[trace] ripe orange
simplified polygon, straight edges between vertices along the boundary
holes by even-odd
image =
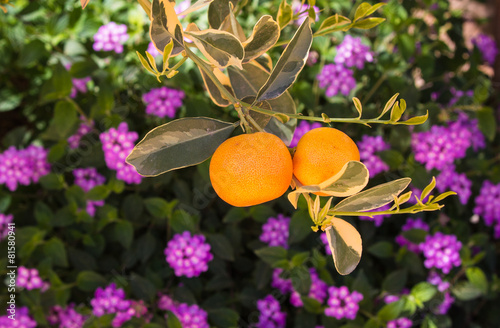
[[[293,171],[291,154],[285,144],[275,135],[262,132],[240,135],[228,139],[219,146],[212,157],[209,170],[212,185],[218,196],[231,205],[239,207],[257,205],[278,198],[286,192],[291,182]]]
[[[323,182],[339,172],[346,163],[352,160],[359,161],[360,157],[359,151],[353,140],[343,132],[333,128],[324,127],[314,129],[306,133],[298,142],[293,159],[293,168],[295,177],[304,185],[316,185]]]

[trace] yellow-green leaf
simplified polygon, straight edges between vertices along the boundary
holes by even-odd
[[[330,196],[341,197],[347,197],[355,194],[361,191],[367,185],[369,178],[369,172],[365,165],[358,161],[350,161],[344,165],[340,172],[331,178],[319,184],[320,192]]]
[[[420,199],[423,203],[423,201],[432,191],[435,187],[436,185],[436,181],[435,177],[433,177],[431,183],[427,186],[424,189],[421,194]]]
[[[221,69],[231,65],[235,66],[242,69],[242,61],[244,57],[244,50],[240,41],[233,35],[227,32],[212,29],[209,29],[197,32],[193,31],[185,32],[195,44],[197,47],[209,61]]]
[[[399,105],[397,101],[392,108],[392,110],[390,116],[390,120],[393,122],[398,122],[401,117],[403,113],[400,106]]]
[[[386,20],[385,18],[377,17],[370,17],[356,22],[351,26],[354,28],[365,29],[369,29],[374,27],[380,24]]]
[[[339,274],[346,275],[352,272],[357,266],[361,258],[362,250],[362,241],[359,232],[350,224],[342,219],[332,218],[331,221],[332,225],[325,230],[332,255],[335,267]]]
[[[175,56],[181,53],[184,49],[184,39],[182,27],[173,6],[171,2],[167,0],[153,0],[151,14],[152,12],[152,22],[150,28],[150,36],[153,43],[159,52],[163,54],[163,51],[169,42],[173,41],[174,45],[171,55]]]
[[[331,16],[326,19],[321,23],[320,27],[316,33],[319,34],[332,32],[338,29],[344,28],[344,27],[348,26],[351,22],[351,20],[344,16],[343,16],[336,14],[333,16]]]
[[[173,40],[170,41],[165,47],[163,53],[163,72],[164,72],[168,69],[169,65],[168,61],[173,49]]]
[[[293,12],[292,7],[288,4],[286,0],[282,0],[278,9],[277,19],[280,29],[282,29],[287,25],[289,24],[293,17]]]
[[[245,50],[245,56],[243,62],[247,62],[258,57],[274,46],[279,38],[280,34],[280,29],[278,24],[273,19],[270,15],[264,15],[256,24],[251,35],[247,41],[243,42],[243,46]]]
[[[399,93],[397,93],[391,97],[389,101],[385,104],[384,109],[383,109],[381,114],[376,118],[379,119],[386,113],[390,110],[396,101],[396,100],[399,95]]]
[[[365,3],[360,4],[356,10],[355,14],[354,21],[356,21],[373,13],[379,8],[385,5],[385,3],[380,3],[373,5],[373,6],[368,3],[364,2]]]
[[[311,46],[313,37],[309,19],[305,19],[287,46],[270,75],[269,78],[264,85],[259,91],[257,95],[257,100],[259,101],[277,98],[287,90],[295,81],[298,75],[304,66]]]
[[[332,214],[335,215],[335,212],[345,212],[368,211],[386,205],[394,200],[394,196],[398,196],[408,186],[411,181],[411,178],[402,178],[397,180],[396,180],[379,185],[344,199],[335,206]]]
[[[359,119],[361,118],[362,114],[362,106],[361,102],[357,97],[353,97],[353,99],[352,99],[356,109],[357,110],[359,115],[358,118]]]
[[[434,203],[436,203],[448,197],[448,196],[457,195],[457,193],[453,191],[449,191],[435,197],[432,201]]]
[[[426,115],[413,117],[405,121],[396,122],[398,123],[396,124],[413,125],[417,125],[422,124],[427,121],[428,116],[428,112],[427,110]]]
[[[156,73],[151,67],[147,60],[137,51],[136,52],[136,53],[143,67],[151,73],[151,74],[156,75]]]

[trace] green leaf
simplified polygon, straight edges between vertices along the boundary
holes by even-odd
[[[217,257],[228,261],[234,261],[235,257],[234,256],[234,250],[230,242],[227,237],[222,234],[212,234],[207,236],[210,245],[212,250]]]
[[[295,267],[290,271],[290,275],[292,283],[294,290],[303,295],[308,295],[311,285],[311,276],[309,270],[304,266],[298,266],[300,267]]]
[[[420,116],[416,116],[409,119],[405,121],[401,121],[397,122],[397,124],[408,125],[419,125],[425,123],[428,117],[428,113],[427,111],[426,115]]]
[[[320,26],[319,30],[315,34],[322,35],[339,30],[340,30],[348,26],[351,22],[351,20],[344,16],[343,16],[336,14],[333,16],[331,16],[324,20]]]
[[[23,97],[19,92],[14,92],[6,88],[0,90],[0,99],[2,99],[2,102],[0,102],[0,112],[10,111],[16,109],[20,104]]]
[[[76,62],[71,65],[70,71],[69,71],[72,77],[77,78],[84,78],[90,76],[93,72],[99,68],[95,61],[89,58],[88,60]]]
[[[435,187],[436,185],[436,181],[435,177],[433,177],[431,183],[427,186],[426,186],[422,192],[420,199],[422,201],[430,194]]]
[[[279,262],[287,259],[287,250],[281,247],[265,247],[254,251],[256,255],[265,262],[272,266]]]
[[[150,63],[137,51],[136,52],[136,53],[142,65],[147,71],[156,76],[158,74],[156,70],[156,67],[151,67]]]
[[[177,233],[181,233],[185,231],[189,231],[195,233],[197,229],[198,221],[196,217],[191,215],[183,210],[176,210],[173,214],[170,220],[170,224],[173,230]]]
[[[54,237],[44,243],[43,248],[45,256],[51,259],[53,264],[59,266],[63,267],[67,267],[68,265],[66,250],[64,243],[57,237]]]
[[[43,202],[39,201],[37,201],[35,205],[34,212],[35,217],[37,221],[37,223],[43,227],[49,227],[52,219],[54,215],[50,207]]]
[[[301,299],[304,305],[305,310],[310,313],[313,313],[320,314],[324,311],[322,307],[322,305],[317,299],[304,296],[301,296]]]
[[[144,204],[149,213],[153,216],[157,218],[166,218],[171,217],[173,209],[179,202],[176,200],[168,202],[161,198],[157,197],[149,198],[144,200]]]
[[[251,35],[248,40],[242,43],[245,53],[243,61],[245,63],[250,61],[260,56],[274,46],[278,40],[280,35],[280,28],[277,22],[269,15],[263,15],[259,20],[254,27]]]
[[[229,0],[213,0],[210,4],[208,10],[208,20],[209,24],[212,29],[219,29],[219,28],[227,17],[230,15],[230,11]]]
[[[385,18],[377,17],[371,17],[355,22],[352,26],[353,28],[364,29],[370,29],[380,24],[386,20]]]
[[[496,122],[495,113],[491,107],[484,107],[477,111],[477,116],[479,128],[483,134],[487,137],[489,141],[493,141],[495,137],[497,127]]]
[[[407,281],[408,274],[408,270],[403,269],[401,270],[394,271],[387,275],[382,284],[382,289],[387,292],[391,294],[395,294],[400,292],[405,286]]]
[[[426,230],[420,229],[412,229],[402,232],[402,235],[408,240],[413,243],[418,244],[424,241],[425,241],[425,237],[429,234]]]
[[[113,228],[113,233],[115,240],[119,242],[125,249],[129,249],[131,244],[133,240],[134,230],[132,224],[129,222],[124,220],[120,220],[120,221],[115,222]]]
[[[166,317],[167,321],[167,328],[183,328],[182,324],[181,323],[174,313],[170,311],[169,310]]]
[[[482,290],[477,287],[470,282],[466,281],[462,281],[453,286],[452,288],[452,292],[455,297],[460,300],[465,301],[475,299],[481,296],[482,294]]]
[[[288,4],[286,0],[281,0],[280,7],[279,5],[277,16],[277,21],[279,25],[280,29],[282,29],[287,25],[289,24],[293,17],[293,12],[292,7]]]
[[[269,78],[259,91],[257,95],[257,101],[272,99],[279,97],[282,94],[294,83],[298,75],[304,66],[311,46],[313,37],[309,19],[305,19],[304,21],[288,44],[270,75]]]
[[[340,275],[346,275],[352,272],[356,267],[361,259],[362,247],[362,242],[360,234],[354,227],[344,220],[336,218],[331,219],[332,226],[327,228],[326,231],[327,237],[336,269]]]
[[[423,303],[428,301],[435,295],[437,291],[436,287],[431,284],[427,282],[421,282],[413,287],[410,294],[418,300]]]
[[[288,243],[290,244],[299,243],[307,237],[311,232],[310,227],[312,223],[307,212],[305,211],[296,211],[292,216],[290,221],[289,228],[289,232]]]
[[[236,127],[237,123],[229,123],[209,118],[200,117],[196,118],[186,118],[175,120],[160,126],[150,131],[135,147],[126,159],[127,163],[133,165],[142,176],[155,176],[176,169],[198,164],[204,161],[212,155],[221,143],[225,141]]]
[[[384,306],[382,308],[377,314],[378,318],[384,321],[389,321],[398,318],[404,307],[404,302],[403,300],[400,300],[387,304]]]
[[[152,0],[152,8],[151,12],[152,20],[150,27],[150,37],[157,50],[162,54],[167,44],[173,40],[174,46],[172,52],[172,56],[175,56],[181,53],[184,49],[184,40],[183,29],[175,12],[174,8],[174,4],[167,0]]]
[[[94,201],[98,200],[102,200],[107,198],[110,193],[110,190],[104,185],[98,185],[91,189],[87,194],[87,198],[90,200],[94,200]]]
[[[87,292],[94,292],[96,288],[105,285],[107,282],[105,278],[101,275],[93,271],[81,271],[78,275],[76,281],[77,287],[81,290]]]
[[[237,312],[231,309],[227,308],[219,308],[213,309],[208,311],[209,321],[217,327],[224,328],[231,328],[238,327],[238,323],[240,316]]]
[[[242,27],[236,19],[235,15],[234,15],[233,11],[230,11],[230,13],[225,19],[219,29],[220,30],[228,32],[234,35],[242,42],[246,41],[246,36],[244,31]]]
[[[255,96],[260,88],[265,84],[270,75],[260,64],[254,63],[243,64],[243,70],[239,70],[232,67],[228,67],[228,73],[231,85],[238,99],[242,99],[247,96]],[[293,138],[294,131],[297,123],[297,119],[292,119],[285,123],[281,123],[277,118],[273,117],[266,126],[264,130],[277,136],[288,146]],[[294,100],[287,91],[280,96],[274,99],[267,100],[274,112],[289,114],[296,114],[296,106]]]
[[[395,93],[385,105],[381,113],[377,118],[378,119],[379,119],[386,113],[391,109],[396,101],[396,100],[399,95],[399,93]]]
[[[52,101],[66,97],[70,95],[72,87],[71,77],[69,73],[62,64],[58,63],[51,68],[52,74],[51,78],[45,82],[40,93],[42,102],[47,102]]]
[[[137,274],[132,273],[130,280],[131,280],[130,284],[131,290],[135,297],[139,299],[145,300],[151,302],[156,295],[157,289],[154,284],[147,279]]]
[[[52,190],[59,190],[63,188],[64,186],[64,179],[62,175],[54,173],[50,173],[44,176],[42,176],[39,180],[40,184],[45,188],[43,189]]]
[[[58,140],[67,138],[73,130],[73,126],[78,122],[78,117],[76,108],[73,102],[62,100],[56,103],[54,111],[54,115],[47,130],[44,134],[44,137],[51,140]]]
[[[370,246],[367,250],[368,252],[377,257],[382,258],[389,258],[393,256],[394,250],[393,251],[393,246],[390,242],[382,241],[381,241]]]
[[[411,181],[409,177],[400,179],[385,183],[374,187],[347,198],[338,203],[332,211],[337,212],[367,211],[381,207],[393,201],[394,200],[393,195],[398,196],[408,186]]]
[[[237,223],[244,219],[248,217],[248,213],[246,209],[247,208],[235,207],[231,207],[224,217],[222,221],[224,223]]]
[[[200,51],[210,62],[221,69],[231,65],[233,65],[241,69],[241,65],[245,54],[243,46],[237,37],[227,32],[211,29],[200,31],[186,31],[187,36],[191,39]]]
[[[470,267],[466,269],[466,275],[470,283],[484,294],[486,294],[488,290],[488,281],[485,274],[484,273],[480,268],[476,267]]]
[[[10,194],[0,195],[0,213],[5,213],[9,207],[11,203],[12,197]],[[36,211],[35,214],[36,216]]]

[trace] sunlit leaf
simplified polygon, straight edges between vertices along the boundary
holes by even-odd
[[[312,32],[309,19],[305,19],[282,54],[265,85],[260,89],[257,95],[257,100],[259,101],[277,98],[279,96],[285,92],[295,81],[298,75],[304,66],[312,43]]]
[[[269,74],[263,67],[256,63],[250,63],[246,64],[243,64],[243,70],[239,70],[232,67],[228,67],[228,72],[231,83],[237,98],[241,99],[247,96],[255,96],[262,85],[266,82],[269,77]],[[265,131],[277,135],[287,146],[291,142],[296,125],[296,119],[291,119],[286,123],[282,123],[276,118],[272,118],[266,126]],[[287,91],[277,98],[268,100],[272,110],[279,113],[294,114],[296,113],[296,107],[293,99]]]
[[[151,14],[151,2],[148,0],[138,0],[139,3],[150,19],[150,21],[152,17]],[[83,1],[85,0],[80,0]]]
[[[156,75],[156,73],[145,58],[137,51],[136,52],[136,53],[143,67],[151,73],[151,74]]]
[[[380,3],[373,5],[373,6],[368,3],[365,2],[360,4],[356,10],[355,14],[354,21],[356,21],[373,13],[379,8],[387,4],[385,3]]]
[[[400,121],[399,120],[403,113],[403,112],[400,107],[398,102],[396,102],[392,108],[392,110],[390,116],[390,120],[394,122]]]
[[[178,119],[160,126],[150,131],[135,147],[126,159],[128,163],[134,166],[141,175],[146,176],[155,176],[176,169],[198,164],[209,158],[221,143],[227,139],[238,124],[239,123],[229,123],[204,117]]]
[[[173,41],[171,40],[165,47],[163,51],[163,59],[162,57],[163,65],[163,71],[167,71],[165,70],[168,69],[169,65],[168,61],[173,49]]]
[[[357,110],[359,115],[358,118],[359,119],[361,118],[362,114],[362,106],[361,102],[357,97],[353,97],[353,99],[352,99],[356,109]]]
[[[199,32],[191,31],[186,33],[193,41],[198,48],[209,61],[221,69],[231,65],[241,68],[241,63],[244,57],[244,50],[240,41],[233,35],[227,32],[211,29],[207,29]]]
[[[227,17],[230,15],[230,11],[229,0],[213,0],[210,4],[208,11],[208,19],[210,27],[214,29],[219,29],[219,28]]]
[[[200,67],[199,69],[207,91],[210,97],[214,103],[221,107],[225,107],[230,106],[231,102],[223,96],[219,89]],[[216,68],[212,70],[212,71],[216,77],[227,90],[232,93],[233,92],[231,88],[229,78],[218,69]]]
[[[353,28],[366,29],[370,29],[380,24],[386,20],[385,18],[377,17],[371,17],[355,22],[352,26]]]
[[[422,194],[421,192],[420,200],[423,201],[432,191],[434,189],[436,185],[436,181],[435,177],[433,177],[431,183],[423,189]]]
[[[243,42],[247,39],[244,31],[242,27],[236,19],[236,18],[232,10],[231,9],[229,14],[222,23],[219,29],[230,33],[237,37],[241,42]]]
[[[490,107],[483,107],[477,112],[477,116],[479,128],[482,133],[489,139],[487,140],[494,141],[497,127],[495,115],[495,111]]]
[[[85,8],[88,4],[90,1],[91,0],[80,0],[82,8],[82,9],[86,9]]]
[[[426,115],[420,116],[416,116],[409,119],[405,121],[401,121],[397,122],[397,124],[410,125],[417,125],[422,124],[427,121],[428,116],[428,112],[426,112]]]
[[[378,116],[378,120],[379,119],[386,113],[390,110],[396,101],[396,100],[399,95],[399,93],[397,93],[391,97],[389,101],[385,104],[384,109],[383,109],[381,114]]]
[[[393,201],[393,195],[398,196],[408,186],[411,181],[411,178],[403,178],[396,180],[379,185],[349,197],[341,201],[333,208],[333,212],[343,212],[366,211],[381,207]]]
[[[368,170],[364,164],[358,161],[350,161],[344,165],[341,171],[332,178],[327,180],[319,185],[321,193],[337,197],[346,197],[358,193],[367,185],[369,178],[369,174]]]
[[[280,29],[278,24],[274,21],[272,17],[268,15],[264,15],[256,24],[251,35],[247,41],[243,42],[243,46],[245,50],[244,62],[248,62],[253,59],[258,57],[274,46],[279,38],[280,34]]]
[[[185,16],[202,8],[210,4],[213,0],[199,0],[178,15],[181,16]]]
[[[277,21],[279,25],[280,29],[282,29],[287,25],[289,24],[293,17],[293,12],[292,7],[288,4],[286,0],[282,0],[279,7],[277,15]]]
[[[332,218],[331,221],[332,226],[326,229],[326,233],[330,249],[331,249],[335,267],[339,274],[344,275],[351,273],[356,267],[361,259],[362,249],[362,242],[361,237],[357,230],[350,224],[342,219]]]
[[[457,193],[453,191],[449,191],[435,197],[432,201],[434,203],[436,203],[448,197],[448,196],[457,195]]]
[[[320,27],[316,33],[319,34],[332,32],[338,29],[340,29],[347,26],[351,23],[351,20],[344,16],[343,16],[336,14],[333,16],[329,17],[323,21]]]
[[[154,45],[159,52],[163,54],[163,51],[166,45],[173,40],[174,44],[172,52],[172,56],[175,56],[181,53],[184,49],[184,39],[182,27],[176,14],[172,3],[166,0],[153,0],[152,5],[152,20],[150,28],[150,36]]]

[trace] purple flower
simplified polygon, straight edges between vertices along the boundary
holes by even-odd
[[[257,307],[260,312],[259,316],[259,320],[255,327],[259,328],[284,328],[286,324],[286,312],[281,312],[281,308],[279,303],[272,295],[268,295],[263,299],[257,300]]]
[[[70,95],[71,98],[75,98],[78,92],[82,93],[86,93],[88,91],[87,88],[87,83],[91,81],[91,77],[86,77],[82,78],[72,78],[72,89]],[[72,65],[73,64],[69,63],[65,65],[65,69],[69,71]]]
[[[260,236],[261,241],[268,244],[268,246],[279,246],[284,248],[288,248],[289,226],[290,222],[290,218],[286,217],[282,214],[278,214],[277,218],[270,217],[266,223],[262,227],[262,233]]]
[[[80,146],[81,138],[92,131],[94,124],[93,120],[90,124],[86,122],[82,122],[79,127],[76,133],[68,138],[67,140],[70,148],[72,149],[76,149]]]
[[[494,234],[495,238],[500,239],[500,183],[496,185],[487,180],[483,182],[480,192],[480,194],[476,197],[475,202],[474,213],[479,216],[483,217],[486,225],[490,226],[494,225]]]
[[[299,141],[302,137],[305,134],[309,131],[316,128],[322,127],[322,124],[318,122],[308,123],[307,121],[303,120],[298,124],[294,132],[293,138],[289,146],[291,148],[292,148],[296,147]]]
[[[36,321],[31,318],[28,314],[28,307],[16,307],[15,320],[9,318],[10,313],[8,311],[8,315],[0,316],[0,328],[33,328],[37,327]]]
[[[157,307],[161,310],[166,311],[173,311],[176,305],[172,298],[171,298],[167,295],[163,294],[159,294],[159,299],[157,303]]]
[[[50,165],[47,160],[47,155],[48,151],[39,146],[30,145],[30,146],[22,150],[18,150],[13,146],[10,147],[2,153],[0,153],[0,184],[5,184],[10,191],[15,191],[19,184],[24,185],[28,185],[31,183],[38,183],[39,178],[49,173],[50,169]]]
[[[294,15],[301,13],[298,17],[294,22],[295,25],[300,26],[305,20],[308,16],[309,16],[308,11],[310,7],[308,4],[302,4],[300,0],[293,0],[292,3],[292,8]],[[315,10],[316,17],[315,21],[319,21],[319,14],[320,10],[317,6],[313,6],[314,12]]]
[[[73,170],[73,174],[75,178],[74,183],[82,188],[86,192],[90,191],[93,188],[99,185],[103,185],[105,182],[105,177],[98,173],[95,167],[91,167],[87,168],[78,168]]]
[[[380,227],[383,222],[384,218],[390,217],[390,215],[388,214],[382,214],[380,215],[374,215],[373,217],[365,216],[360,216],[359,219],[367,221],[373,221],[376,227]],[[391,204],[388,204],[374,210],[375,211],[385,211],[390,209],[391,208]]]
[[[445,168],[436,178],[436,187],[441,193],[448,189],[454,191],[458,194],[459,199],[462,204],[467,204],[468,200],[472,193],[471,189],[472,183],[467,177],[465,173],[460,174],[455,171],[455,166],[451,165]]]
[[[388,304],[391,303],[398,301],[400,298],[399,296],[395,295],[386,295],[384,298],[384,303]]]
[[[29,269],[21,265],[18,269],[16,283],[17,286],[29,290],[37,289],[41,289],[42,292],[48,289],[49,285],[48,283],[43,281],[39,275],[38,270],[34,268]]]
[[[379,173],[389,171],[389,166],[378,156],[374,153],[386,150],[390,148],[390,144],[383,140],[382,136],[373,136],[363,135],[361,142],[357,143],[358,148],[360,153],[360,158],[363,163],[367,168],[369,172],[369,176],[372,177]]]
[[[206,272],[208,269],[208,264],[213,258],[210,245],[205,242],[205,237],[201,234],[191,236],[190,231],[186,231],[181,234],[175,234],[173,238],[168,243],[167,247],[164,251],[168,264],[173,268],[176,276],[185,276],[189,278],[199,276],[202,272]]]
[[[373,55],[371,51],[369,46],[362,44],[361,38],[357,37],[353,37],[347,34],[341,44],[337,48],[337,53],[335,59],[335,63],[343,64],[347,67],[351,67],[355,66],[359,69],[363,69],[365,62],[373,62]]]
[[[406,222],[402,227],[402,231],[406,231],[414,229],[419,229],[427,231],[429,231],[429,227],[427,223],[425,223],[421,218],[411,219],[413,218],[408,218]],[[400,235],[397,236],[395,240],[401,247],[406,246],[408,250],[409,250],[415,253],[420,253],[420,249],[419,245],[411,242],[407,240],[404,236],[400,234]]]
[[[322,304],[327,296],[327,284],[320,279],[315,269],[310,267],[309,271],[311,278],[311,284],[309,292],[307,297],[315,299]],[[303,305],[300,295],[296,290],[293,290],[290,299],[290,303],[295,307],[302,307]]]
[[[347,97],[356,86],[356,82],[353,76],[354,72],[340,64],[329,64],[324,66],[320,74],[317,75],[317,79],[319,82],[319,87],[325,89],[326,87],[325,95],[328,97],[332,97],[337,95],[340,93]]]
[[[459,90],[455,89],[457,88],[451,87],[450,90],[452,97],[449,102],[447,106],[451,107],[457,103],[462,97],[466,97],[470,98],[474,96],[474,91],[472,90],[465,91]]]
[[[75,304],[71,303],[65,309],[57,305],[52,308],[48,317],[47,316],[47,321],[52,325],[56,325],[60,328],[80,328],[85,324],[86,317],[79,313],[74,309]]]
[[[330,250],[327,234],[326,236],[326,232],[322,232],[320,235],[320,237],[322,241],[325,246],[325,251],[327,255],[332,255],[331,248]]]
[[[442,314],[442,315],[446,314],[451,306],[454,302],[455,300],[448,291],[445,293],[444,294],[444,298],[443,302],[433,311],[437,314]]]
[[[445,235],[440,232],[437,232],[433,235],[427,235],[425,241],[420,244],[420,248],[425,258],[424,265],[427,269],[436,268],[442,270],[442,272],[446,274],[450,272],[453,267],[458,267],[461,265],[461,261],[459,252],[462,246],[462,242],[458,241],[455,235]]]
[[[13,215],[11,214],[6,214],[0,213],[0,241],[1,241],[8,236],[8,232],[11,230],[9,228],[8,230],[9,224],[13,222]]]
[[[388,322],[386,327],[389,328],[411,328],[413,324],[411,320],[407,318],[397,318],[399,319],[392,320]]]
[[[166,87],[159,88],[153,89],[151,91],[143,95],[143,101],[147,104],[146,109],[146,113],[151,115],[155,115],[161,118],[167,116],[170,118],[174,118],[178,109],[182,106],[182,101],[185,96],[185,94],[182,90],[170,89]]]
[[[129,37],[127,33],[127,26],[123,24],[116,24],[115,22],[111,22],[107,24],[100,27],[97,32],[94,36],[94,40],[93,49],[96,51],[113,51],[117,53],[123,53],[123,44],[127,41]]]
[[[444,281],[440,275],[435,271],[431,271],[427,279],[428,282],[436,286],[440,292],[444,292],[445,291],[450,287],[450,283],[448,281]]]
[[[134,146],[134,142],[139,138],[137,132],[128,132],[128,126],[126,122],[119,123],[118,129],[111,128],[106,132],[100,133],[100,139],[102,143],[102,148],[104,152],[106,165],[111,169],[117,171],[117,179],[122,180],[130,184],[134,183],[138,184],[142,181],[142,176],[138,174],[134,167],[126,163],[125,160],[132,150]]]
[[[153,42],[150,42],[148,45],[147,52],[148,52],[154,57],[160,56],[160,52],[155,48],[157,47],[155,47]]]
[[[308,66],[312,66],[316,64],[318,60],[319,56],[318,52],[314,50],[313,50],[309,52],[308,59],[307,57],[306,63]]]
[[[363,295],[355,290],[351,294],[347,287],[343,286],[339,287],[332,286],[328,288],[329,297],[327,301],[327,307],[324,312],[326,316],[334,317],[338,320],[345,318],[352,320],[356,318],[357,313],[359,309],[359,302],[363,299]]]
[[[478,48],[482,55],[484,60],[493,66],[495,62],[496,57],[498,53],[498,49],[495,41],[493,37],[484,34],[480,34],[472,39],[472,43]]]
[[[208,328],[210,327],[207,321],[208,315],[206,311],[201,308],[197,305],[189,305],[185,303],[182,303],[177,306],[172,311],[180,321],[183,328]]]
[[[279,268],[273,270],[271,285],[274,288],[279,289],[282,294],[286,294],[293,291],[293,289],[291,279],[287,278],[289,279],[282,278],[283,269]]]

